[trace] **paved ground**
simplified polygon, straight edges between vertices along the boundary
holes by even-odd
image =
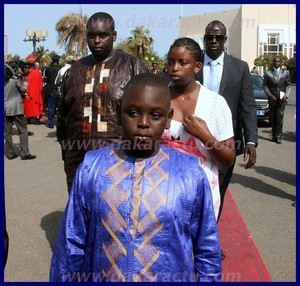
[[[53,246],[59,223],[68,197],[63,166],[60,155],[60,148],[55,136],[55,129],[50,129],[43,125],[29,125],[29,130],[35,133],[30,139],[30,152],[38,156],[35,160],[27,161],[22,161],[18,158],[11,161],[4,159],[7,221],[7,226],[10,238],[10,245],[8,261],[5,271],[5,281],[25,282],[30,281],[48,281],[49,265]],[[296,281],[296,275],[296,244],[295,240],[296,230],[295,216],[297,209],[291,206],[296,194],[296,155],[295,126],[295,87],[293,87],[291,97],[285,113],[283,145],[278,145],[270,141],[270,128],[262,124],[259,125],[259,140],[257,164],[251,169],[245,170],[241,156],[238,159],[230,188],[251,235],[274,281]],[[14,142],[18,143],[18,137],[14,136]]]
[[[293,85],[291,97],[286,108],[283,132],[283,144],[279,145],[270,141],[271,137],[271,129],[263,124],[259,124],[259,145],[257,149],[257,163],[253,168],[245,170],[242,158],[241,156],[236,165],[233,178],[230,186],[231,192],[253,239],[271,275],[273,281],[296,281],[296,209],[290,205],[296,200],[296,146],[295,127],[296,89]]]

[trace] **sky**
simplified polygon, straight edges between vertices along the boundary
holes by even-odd
[[[215,12],[241,8],[239,4],[214,4],[210,5],[204,4],[125,4],[26,4],[4,4],[4,36],[7,40],[7,44],[5,48],[8,54],[14,55],[16,54],[24,58],[33,51],[33,42],[23,42],[26,36],[26,29],[38,30],[48,30],[48,36],[44,42],[37,43],[36,47],[43,46],[50,51],[55,51],[59,54],[65,54],[64,48],[57,45],[57,40],[58,36],[55,30],[55,24],[64,16],[71,12],[80,13],[80,11],[89,17],[96,12],[107,12],[115,19],[116,29],[118,36],[116,44],[121,40],[131,36],[130,32],[137,26],[143,26],[150,30],[150,34],[154,39],[153,48],[161,58],[167,53],[169,47],[178,36],[179,32],[178,20],[180,16],[189,16]],[[26,15],[20,20],[17,19],[22,15]]]

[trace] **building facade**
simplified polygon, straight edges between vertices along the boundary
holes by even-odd
[[[226,26],[228,39],[225,45],[225,51],[231,55],[246,61],[251,69],[254,65],[254,60],[258,57],[265,54],[281,54],[291,58],[296,57],[296,5],[292,4],[242,4],[239,9],[186,17],[181,17],[179,23],[179,31],[180,37],[186,36],[195,39],[203,49],[203,38],[206,26],[210,22],[214,20],[220,20]]]

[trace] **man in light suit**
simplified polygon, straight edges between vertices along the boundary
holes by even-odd
[[[282,144],[281,138],[282,132],[284,113],[287,102],[290,92],[291,88],[290,75],[289,71],[281,68],[281,60],[279,56],[275,56],[273,59],[273,66],[270,70],[266,70],[264,74],[263,88],[268,97],[270,114],[272,129],[272,142],[276,142],[278,144]]]
[[[215,20],[208,24],[205,30],[204,40],[205,46],[205,52],[203,62],[203,68],[197,75],[197,79],[202,84],[220,94],[225,98],[232,112],[232,116],[237,155],[244,154],[245,168],[249,168],[256,163],[256,147],[258,143],[256,105],[252,87],[252,82],[249,67],[247,63],[237,58],[228,55],[224,53],[224,45],[227,39],[226,32],[226,28],[222,22]],[[230,168],[222,167],[219,168],[219,180],[220,186],[221,202],[218,221],[221,216],[225,194],[231,179],[235,162]],[[211,64],[212,60],[215,63]]]

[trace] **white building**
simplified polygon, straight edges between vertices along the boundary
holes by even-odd
[[[251,69],[254,64],[255,58],[265,54],[282,54],[290,58],[296,57],[296,5],[286,4],[242,4],[239,9],[186,17],[181,17],[179,24],[179,33],[180,37],[186,36],[195,39],[203,49],[203,38],[206,26],[210,22],[214,20],[220,20],[226,26],[228,39],[225,45],[226,52],[231,55],[246,61]]]

